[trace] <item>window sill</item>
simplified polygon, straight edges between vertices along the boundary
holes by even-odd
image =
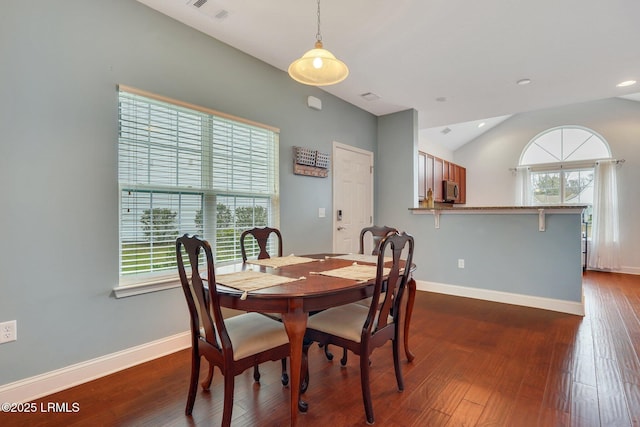
[[[180,280],[176,278],[172,278],[159,281],[147,282],[128,285],[119,285],[113,289],[116,299],[127,297],[149,293],[164,290],[176,288],[181,286]]]

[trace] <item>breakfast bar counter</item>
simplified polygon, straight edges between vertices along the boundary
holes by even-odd
[[[546,227],[545,217],[547,213],[554,214],[582,214],[583,210],[588,206],[584,205],[572,205],[560,206],[556,205],[534,206],[464,206],[445,204],[438,204],[433,208],[426,208],[422,207],[414,208],[410,208],[413,214],[429,214],[434,215],[436,228],[440,228],[440,215],[443,214],[536,214],[538,217],[538,227],[539,231],[545,231]]]
[[[435,208],[410,208],[410,225],[421,245],[414,258],[421,268],[416,278],[419,290],[424,290],[540,308],[580,315],[584,314],[582,287],[583,248],[582,217],[586,205],[558,206],[465,206],[437,204]]]

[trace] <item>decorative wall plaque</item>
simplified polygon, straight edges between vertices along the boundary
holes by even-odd
[[[330,158],[329,154],[319,152],[308,148],[300,147],[293,147],[294,151],[294,174],[319,177],[327,177],[330,163]]]

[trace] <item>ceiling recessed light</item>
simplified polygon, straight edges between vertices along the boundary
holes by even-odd
[[[626,87],[631,86],[637,83],[636,82],[635,80],[626,80],[628,81],[624,81],[616,85],[618,87]]]
[[[484,122],[482,122],[478,124],[478,128],[481,128],[485,126],[487,124]]]
[[[524,86],[522,85],[527,85],[531,83],[531,79],[527,78],[523,78],[525,79],[521,79],[516,82],[519,85]]]

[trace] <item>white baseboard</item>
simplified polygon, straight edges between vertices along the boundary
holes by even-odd
[[[31,401],[51,394],[113,373],[181,350],[191,346],[190,331],[182,333],[144,344],[46,373],[0,386],[0,402],[12,402],[17,403]],[[509,293],[498,291],[466,287],[423,281],[416,281],[418,290],[478,299],[544,309],[584,316],[584,304],[576,302]]]
[[[628,274],[636,275],[640,275],[640,267],[636,267],[622,266],[619,272],[621,273]]]
[[[18,403],[31,401],[51,394],[119,371],[178,351],[191,346],[191,335],[189,331],[120,351],[39,375],[0,386],[0,402],[7,402]]]
[[[418,290],[477,299],[543,309],[571,314],[575,315],[584,316],[584,301],[580,302],[553,299],[526,295],[516,294],[492,290],[474,288],[431,282],[416,280]]]

